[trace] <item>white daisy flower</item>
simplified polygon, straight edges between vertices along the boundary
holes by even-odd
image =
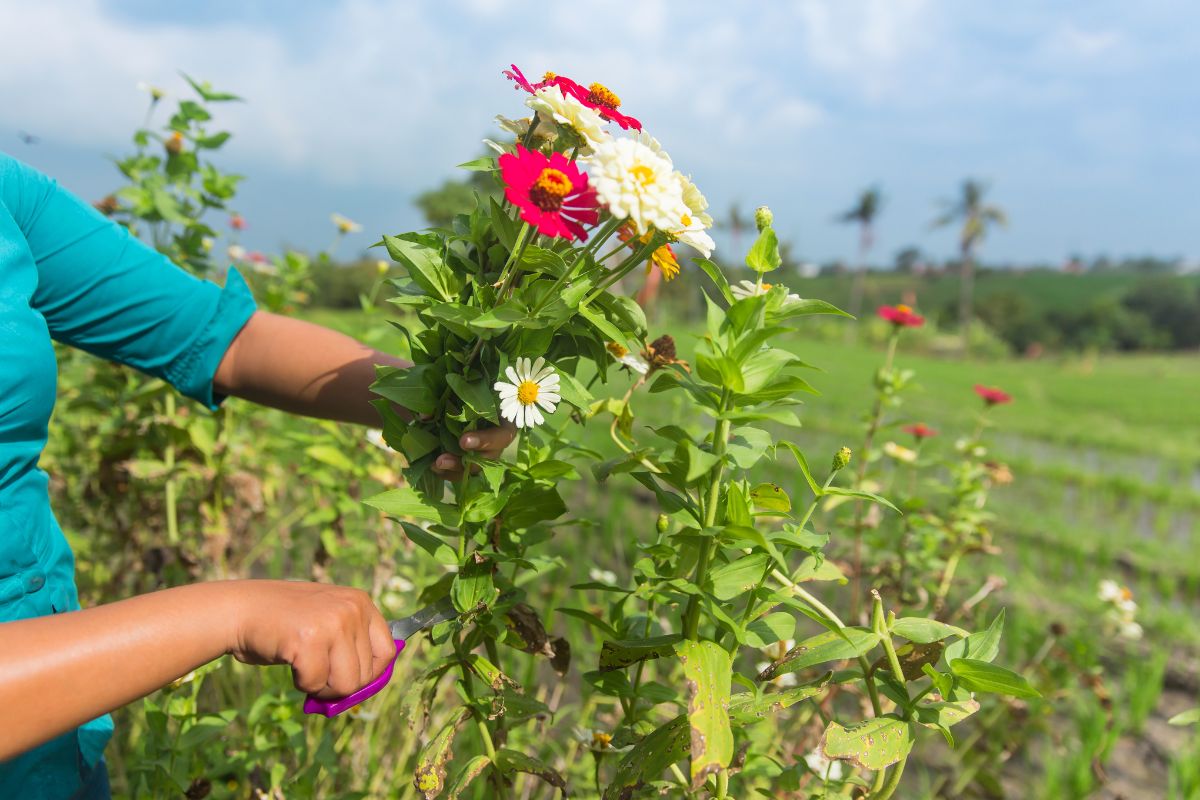
[[[589,181],[596,190],[599,199],[616,218],[631,220],[639,236],[653,229],[669,233],[681,229],[688,209],[683,199],[683,191],[668,157],[636,139],[618,139],[598,144],[588,163]]]
[[[360,232],[362,229],[362,225],[349,219],[342,215],[334,212],[331,216],[331,220],[340,234],[348,234]]]
[[[146,92],[150,94],[153,102],[157,102],[167,95],[166,91],[145,81],[139,81],[136,85],[137,90]]]
[[[806,755],[804,760],[809,769],[827,781],[840,781],[844,775],[844,769],[841,761],[828,759],[818,747]]]
[[[586,142],[593,147],[611,140],[611,136],[605,128],[605,122],[598,112],[586,106],[573,96],[566,94],[557,85],[541,88],[527,99],[526,105],[537,112],[543,122],[548,121],[573,130]]]
[[[766,294],[773,286],[773,284],[767,283],[758,284],[750,280],[742,280],[730,287],[731,294],[734,296],[735,300],[740,300],[752,297]],[[784,305],[801,301],[800,296],[794,293],[788,293],[784,300]]]
[[[883,451],[888,456],[904,463],[914,463],[917,459],[917,455],[916,451],[895,442],[889,441],[883,445]]]
[[[541,409],[550,415],[561,400],[559,392],[560,379],[553,366],[548,365],[542,357],[531,363],[530,358],[517,358],[516,365],[507,367],[505,373],[510,382],[498,381],[493,385],[501,400],[501,417],[514,423],[517,428],[532,427],[545,423]]]
[[[622,345],[616,342],[609,342],[606,347],[610,354],[619,362],[641,375],[645,375],[649,372],[650,364],[641,356],[630,351]]]

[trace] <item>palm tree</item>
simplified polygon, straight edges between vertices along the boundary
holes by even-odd
[[[984,203],[984,196],[989,188],[983,182],[973,179],[967,179],[962,182],[960,199],[952,201],[942,201],[943,212],[933,223],[933,227],[945,227],[961,220],[960,239],[960,293],[959,322],[961,327],[962,347],[964,355],[969,352],[969,330],[973,314],[973,295],[974,265],[976,248],[984,239],[990,227],[994,225],[1007,226],[1007,214],[998,206]]]
[[[867,256],[874,242],[873,224],[882,204],[882,196],[878,186],[872,186],[861,192],[854,206],[837,216],[837,221],[844,223],[856,223],[859,227],[859,246],[858,259],[851,294],[849,312],[857,318],[861,313],[865,285],[865,279]]]

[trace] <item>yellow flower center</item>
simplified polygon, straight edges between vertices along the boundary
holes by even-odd
[[[587,97],[588,102],[594,105],[598,105],[615,110],[620,106],[620,98],[612,91],[600,83],[592,83],[589,87],[589,93]]]
[[[772,284],[766,283],[765,282],[761,285],[764,292],[768,291],[772,288]]]
[[[593,733],[592,741],[594,746],[599,749],[605,749],[611,744],[613,737],[607,733],[597,731]]]
[[[518,385],[517,392],[517,398],[520,403],[527,406],[536,402],[540,389],[539,385],[535,382],[527,380]]]
[[[643,187],[648,186],[654,182],[655,176],[653,169],[646,165],[642,164],[634,165],[630,170],[630,173]]]
[[[897,311],[903,314],[908,314],[912,312],[912,308],[904,304],[900,304],[895,307]]]
[[[693,222],[693,221],[689,214],[685,214],[681,218],[681,222],[685,228],[690,228]]]
[[[629,351],[622,345],[616,342],[609,342],[606,346],[607,350],[616,358],[620,359],[627,355]]]
[[[573,185],[569,177],[561,171],[553,168],[544,168],[529,190],[530,199],[536,206],[544,211],[552,212],[560,209],[566,196],[573,189]]]
[[[1120,591],[1120,599],[1127,602],[1133,599],[1133,595],[1130,589],[1126,587],[1122,587]]]
[[[548,82],[553,80],[557,77],[556,73],[550,71],[546,71],[543,76],[543,82]]]

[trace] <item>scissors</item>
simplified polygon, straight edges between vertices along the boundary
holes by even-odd
[[[384,688],[392,678],[396,659],[405,646],[407,639],[424,629],[460,616],[449,596],[423,609],[406,618],[389,622],[390,631],[396,646],[396,654],[379,677],[355,692],[341,699],[325,700],[308,694],[303,707],[304,714],[320,714],[330,719],[370,698]]]

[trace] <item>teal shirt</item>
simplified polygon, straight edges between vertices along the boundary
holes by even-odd
[[[214,409],[221,399],[213,394],[212,380],[222,356],[256,308],[242,277],[231,270],[225,288],[193,277],[36,170],[0,152],[0,623],[79,609],[72,552],[50,509],[47,475],[38,466],[55,400],[57,368],[52,339],[169,381],[180,392]],[[98,761],[113,728],[107,715],[32,751],[0,765],[0,797],[68,798],[80,785],[80,769]],[[91,680],[85,672],[77,680]]]

